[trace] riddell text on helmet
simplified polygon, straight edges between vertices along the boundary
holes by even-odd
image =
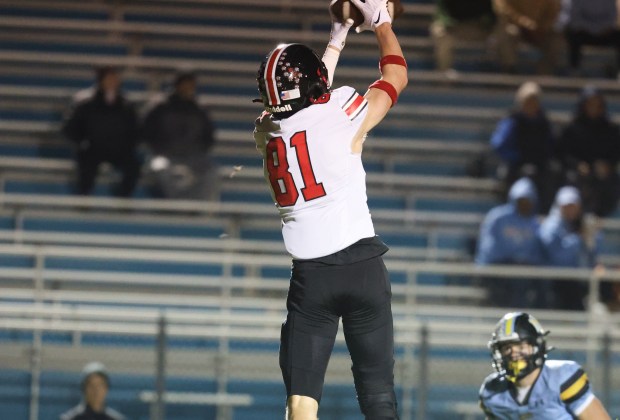
[[[292,108],[290,104],[285,104],[287,105],[279,106],[266,107],[266,110],[271,113],[276,113],[283,112],[292,111]]]

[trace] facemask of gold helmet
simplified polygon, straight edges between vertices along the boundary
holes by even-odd
[[[547,348],[545,336],[550,332],[545,331],[537,320],[532,316],[526,313],[520,312],[513,312],[505,315],[497,324],[488,345],[491,351],[494,369],[513,383],[526,376],[537,368],[542,367],[547,356],[547,352],[552,349]],[[532,346],[532,353],[517,360],[514,360],[511,354],[503,354],[501,350],[504,345],[509,344],[520,343],[525,342]]]

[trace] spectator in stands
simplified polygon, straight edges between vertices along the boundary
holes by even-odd
[[[531,180],[527,178],[522,178],[513,185],[509,194],[509,202],[494,208],[487,214],[481,226],[475,262],[480,265],[497,264],[524,265],[539,265],[543,263],[542,249],[538,237],[539,224],[536,213],[537,199],[536,188]],[[544,305],[547,293],[546,284],[535,280],[521,279],[488,278],[485,282],[488,286],[489,300],[495,305],[517,307],[531,307]]]
[[[572,121],[563,131],[558,142],[558,155],[562,161],[568,182],[575,183],[579,188],[583,198],[584,210],[602,217],[608,216],[615,210],[618,199],[619,178],[617,171],[617,167],[620,160],[620,127],[609,119],[606,102],[601,92],[591,86],[587,86],[583,90]]]
[[[553,348],[547,346],[546,338],[550,331],[545,331],[537,320],[529,314],[521,312],[506,313],[497,324],[488,345],[490,349],[495,372],[486,377],[479,391],[480,407],[488,419],[546,419],[612,420],[600,400],[593,394],[587,375],[579,364],[571,360],[547,360],[547,353]]]
[[[561,9],[561,0],[493,0],[494,9],[497,16],[496,36],[498,45],[499,59],[502,72],[516,73],[517,67],[519,42],[523,41],[539,49],[541,53],[541,57],[538,63],[538,72],[548,74],[554,71],[558,62],[558,45],[562,40],[562,36],[553,29]]]
[[[118,412],[106,406],[106,399],[110,384],[109,375],[104,365],[99,362],[90,362],[83,368],[80,386],[83,394],[83,401],[75,407],[66,412],[60,416],[60,420],[121,420],[125,417]]]
[[[196,100],[197,78],[193,72],[182,71],[177,74],[174,83],[174,90],[163,102],[156,106],[146,115],[142,130],[142,136],[150,148],[153,155],[150,166],[155,176],[157,193],[165,198],[188,199],[213,199],[217,193],[217,172],[211,158],[210,153],[215,141],[215,128],[206,109],[202,108]]]
[[[581,199],[578,189],[572,186],[564,186],[558,190],[554,204],[549,216],[543,221],[539,233],[545,256],[545,264],[554,267],[593,268],[597,263],[597,254],[601,239],[596,220],[591,217],[584,217],[581,205]],[[548,303],[558,309],[573,309],[578,310],[584,308],[584,298],[587,292],[587,286],[582,282],[563,280],[556,280],[553,285],[555,301]]]
[[[504,185],[504,189],[508,190],[514,181],[523,176],[529,176],[536,184],[539,197],[539,209],[542,213],[546,213],[551,205],[555,191],[556,180],[561,174],[554,159],[554,139],[550,122],[547,117],[541,104],[541,89],[537,83],[529,81],[520,86],[515,96],[515,109],[506,117],[500,120],[491,138],[491,145],[501,162],[497,173]]]
[[[111,67],[103,67],[96,70],[97,83],[96,88],[92,90],[92,95],[83,97],[73,108],[63,127],[63,131],[66,137],[76,144],[77,174],[77,193],[84,195],[92,193],[100,165],[105,162],[109,163],[123,174],[121,182],[114,194],[125,198],[131,196],[139,179],[141,168],[141,162],[137,153],[137,116],[133,108],[123,96],[120,90],[121,81],[118,71]]]
[[[620,69],[620,29],[617,25],[618,13],[616,0],[572,0],[569,17],[565,31],[568,47],[569,71],[571,76],[581,76],[582,47],[586,45],[609,46],[615,49],[616,55],[616,61],[614,67],[614,77]]]
[[[472,0],[465,2],[461,0],[436,0],[437,8],[431,28],[431,34],[434,42],[436,66],[441,72],[453,72],[454,62],[453,52],[455,44],[462,40],[469,41],[484,41],[488,39],[494,29],[495,17],[491,0]]]

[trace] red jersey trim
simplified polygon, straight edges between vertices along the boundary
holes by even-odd
[[[357,93],[355,93],[347,102],[343,107],[343,109],[349,118],[352,120],[356,117],[363,108],[366,103],[367,102],[365,98]]]

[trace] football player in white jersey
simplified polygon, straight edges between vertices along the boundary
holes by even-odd
[[[611,420],[602,403],[593,394],[586,374],[577,362],[566,360],[546,360],[547,353],[546,336],[549,331],[544,331],[539,322],[532,316],[526,313],[515,312],[506,314],[498,323],[489,343],[493,359],[493,366],[497,372],[488,376],[483,383],[480,390],[480,405],[488,419],[515,420],[525,419],[538,420],[573,420]]]
[[[287,393],[286,410],[288,419],[300,420],[317,419],[326,368],[332,351],[340,317],[343,323],[345,338],[352,360],[352,369],[359,405],[366,419],[385,420],[398,418],[393,381],[393,333],[390,283],[382,257],[388,248],[376,237],[367,203],[365,176],[361,155],[366,134],[382,120],[407,84],[407,66],[398,41],[393,31],[385,0],[351,0],[364,14],[365,21],[357,30],[369,29],[374,31],[379,47],[381,78],[373,83],[363,96],[347,86],[332,90],[331,82],[338,57],[351,23],[339,24],[333,21],[331,38],[322,61],[309,47],[299,44],[281,44],[269,53],[261,65],[257,77],[260,95],[265,111],[256,121],[254,137],[263,159],[265,176],[282,221],[282,232],[286,248],[293,258],[291,281],[287,302],[288,315],[281,332],[280,364]]]

